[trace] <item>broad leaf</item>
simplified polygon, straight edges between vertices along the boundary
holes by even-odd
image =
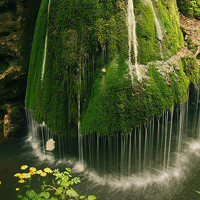
[[[79,199],[84,199],[86,197],[84,196],[80,196]]]
[[[18,195],[16,196],[20,199],[23,198],[23,195]]]
[[[95,200],[97,198],[95,196],[91,195],[92,196],[88,196],[88,200]]]
[[[28,190],[30,191],[26,191],[26,194],[28,198],[33,198],[37,195],[36,194],[33,190]]]
[[[64,188],[61,187],[57,188],[57,189],[55,193],[55,195],[60,195],[62,193],[63,189]]]
[[[50,200],[59,200],[55,197],[51,197]]]
[[[39,196],[42,197],[44,197],[46,199],[50,197],[50,193],[48,192],[41,192]]]
[[[76,193],[76,191],[71,188],[70,190],[69,188],[66,192],[66,194],[70,196],[71,197],[78,197],[79,195],[80,194]]]
[[[69,182],[64,180],[65,181],[62,181],[60,185],[64,187],[68,187],[70,185]]]
[[[20,200],[30,200],[28,198],[24,197]]]

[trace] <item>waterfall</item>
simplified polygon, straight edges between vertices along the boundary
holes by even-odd
[[[79,161],[82,165],[83,163],[83,147],[82,145],[83,141],[82,143],[83,139],[81,134],[80,136],[80,101],[81,85],[81,61],[80,61],[78,69],[79,78],[78,79],[78,99],[77,97],[78,101],[78,109],[77,107],[78,111],[78,137],[79,153]]]
[[[79,135],[76,137],[65,135],[61,136],[57,136],[51,133],[44,123],[40,126],[34,121],[32,111],[27,111],[27,116],[29,135],[27,140],[40,161],[59,162],[66,162],[75,170],[82,171],[85,176],[94,181],[98,180],[98,184],[107,184],[113,187],[121,187],[125,189],[133,185],[139,187],[146,186],[150,183],[166,183],[165,180],[180,178],[181,172],[184,177],[184,170],[188,171],[189,160],[189,156],[199,152],[200,148],[200,144],[198,139],[199,135],[199,127],[196,123],[195,135],[188,129],[191,122],[199,121],[199,108],[198,104],[199,94],[197,91],[197,96],[193,99],[195,106],[192,101],[190,105],[194,105],[192,110],[187,108],[188,102],[171,108],[171,110],[163,113],[163,115],[152,121],[134,128],[129,134],[119,134],[115,136],[101,136],[95,133],[87,135]],[[45,147],[46,143],[50,139],[55,140],[55,150],[51,152],[46,151]],[[186,123],[187,119],[186,115],[192,116],[195,112],[196,119],[189,118],[190,122]]]
[[[48,32],[48,25],[49,13],[51,0],[49,0],[48,4],[48,8],[47,23],[46,33],[45,40],[45,44],[44,49],[43,60],[42,67],[41,80],[43,81],[44,74],[45,70],[46,58],[47,50],[47,46]]]
[[[162,46],[162,42],[163,38],[161,25],[160,24],[157,18],[153,5],[151,0],[147,0],[147,1],[152,9],[154,16],[156,28],[157,37],[159,41],[160,48],[161,58],[163,61]]]
[[[129,45],[129,68],[130,72],[129,73],[131,77],[132,85],[133,83],[133,67],[134,67],[131,60],[131,52],[132,46],[133,44],[134,54],[135,64],[136,74],[139,82],[141,80],[141,76],[138,68],[137,59],[138,54],[137,47],[137,43],[136,28],[136,24],[134,12],[133,2],[132,0],[128,0],[128,27]]]

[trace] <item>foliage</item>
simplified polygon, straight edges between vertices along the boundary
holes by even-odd
[[[180,13],[181,11],[184,15],[192,18],[195,17],[196,19],[200,19],[200,0],[177,0],[177,4],[180,10]]]
[[[88,196],[84,195],[81,196],[71,187],[75,184],[81,183],[80,178],[74,177],[76,178],[72,178],[71,172],[71,168],[66,168],[64,172],[60,172],[58,168],[53,171],[49,168],[45,168],[44,171],[40,170],[36,170],[36,168],[34,167],[30,167],[28,173],[16,173],[14,176],[19,178],[20,180],[18,182],[20,186],[15,190],[20,194],[17,195],[18,199],[23,200],[39,200],[46,199],[53,200],[64,199],[62,200],[69,199],[77,199],[94,200],[97,198],[96,197],[92,195]],[[40,178],[51,176],[50,178],[52,179],[52,184],[48,184],[47,178],[40,187],[42,191],[38,193],[34,192],[36,191],[31,189],[31,180],[33,175],[38,175],[38,181],[40,184]],[[22,167],[21,165],[21,170],[25,170],[29,167],[27,165],[23,165]]]

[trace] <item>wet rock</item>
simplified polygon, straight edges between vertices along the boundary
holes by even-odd
[[[25,117],[25,113],[24,108],[20,106],[17,106],[12,108],[8,107],[7,112],[8,110],[8,115],[7,113],[4,117],[4,128],[3,126],[4,137],[6,140],[9,139],[14,138],[14,137],[22,135],[24,128],[26,124]]]

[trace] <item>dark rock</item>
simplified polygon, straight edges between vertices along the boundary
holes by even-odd
[[[25,127],[26,123],[25,112],[23,107],[19,106],[15,107],[11,108],[13,109],[8,109],[8,111],[9,113],[4,116],[4,137],[7,141],[7,139],[11,139],[18,136],[21,136]]]

